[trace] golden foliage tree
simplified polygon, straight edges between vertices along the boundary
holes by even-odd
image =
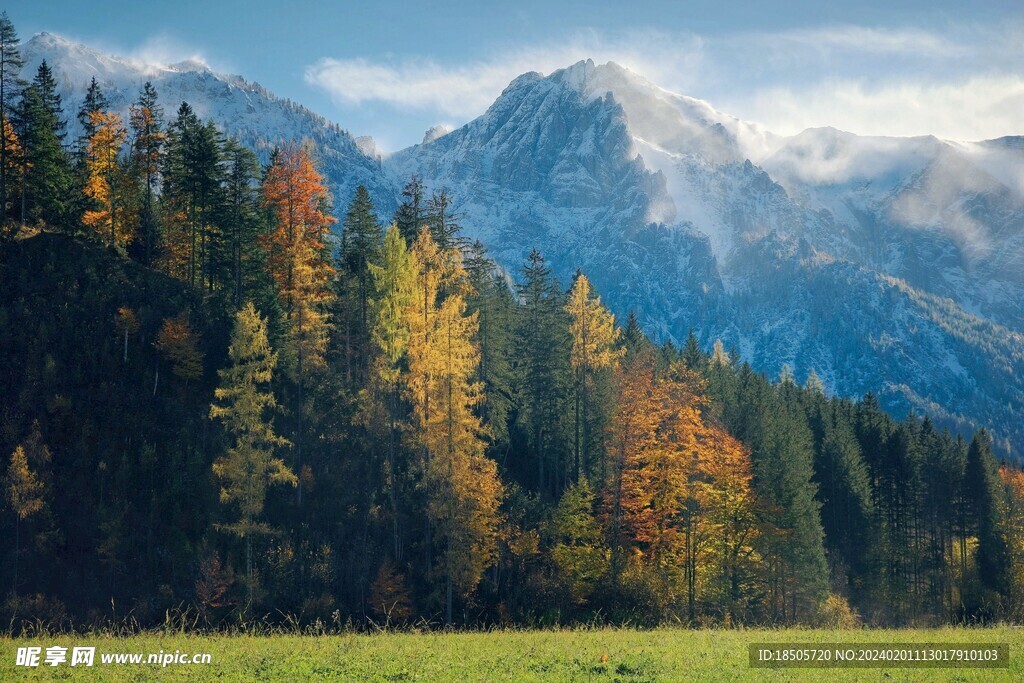
[[[438,571],[445,579],[447,618],[451,621],[453,592],[467,595],[475,589],[485,569],[493,563],[497,547],[497,532],[500,521],[499,506],[504,493],[495,462],[485,456],[486,431],[474,409],[482,399],[482,386],[473,379],[481,356],[473,339],[478,327],[476,314],[467,315],[464,294],[468,286],[458,250],[440,250],[425,228],[412,246],[412,261],[417,268],[413,301],[406,311],[410,336],[404,385],[407,397],[413,407],[411,433],[414,445],[423,455],[420,467],[428,499],[427,514],[435,533],[433,541],[439,549]]]
[[[20,554],[20,525],[27,518],[41,511],[44,506],[44,485],[30,467],[25,448],[19,445],[12,454],[4,481],[5,497],[15,516],[16,527],[15,544],[15,568],[12,589],[16,594],[18,577],[18,558]]]
[[[86,211],[82,222],[93,229],[98,237],[109,245],[124,248],[134,237],[134,226],[129,202],[124,194],[124,173],[119,160],[120,151],[127,138],[127,133],[119,114],[94,110],[89,115],[94,131],[88,142],[86,167],[88,174],[85,189],[86,195],[95,202],[99,209]]]
[[[573,339],[570,360],[574,377],[575,419],[575,466],[577,479],[588,475],[588,435],[587,431],[589,386],[596,371],[614,366],[625,353],[625,349],[617,346],[621,333],[615,324],[614,315],[603,306],[599,296],[592,295],[592,287],[585,275],[579,273],[569,293],[566,309],[570,317],[570,332]]]
[[[282,459],[274,456],[275,449],[289,443],[275,433],[268,413],[276,409],[277,403],[269,387],[277,361],[277,354],[271,350],[266,331],[266,324],[250,302],[237,313],[229,350],[229,367],[219,371],[220,385],[215,391],[216,402],[210,408],[210,419],[220,419],[233,442],[226,454],[213,463],[213,471],[221,482],[220,501],[226,505],[233,504],[238,511],[238,520],[221,528],[244,539],[246,544],[246,569],[250,604],[253,592],[252,569],[252,536],[269,532],[269,527],[258,520],[263,510],[268,486],[276,484],[298,485],[297,478]]]

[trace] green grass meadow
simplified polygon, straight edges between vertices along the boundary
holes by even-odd
[[[693,681],[1024,681],[1024,628],[835,631],[806,629],[784,630],[693,630],[665,628],[647,631],[615,629],[446,633],[404,633],[258,636],[149,634],[122,638],[107,636],[49,636],[37,638],[0,639],[0,680],[78,680],[133,681],[147,680],[290,681],[617,681],[626,682]],[[937,668],[821,669],[753,669],[748,666],[748,644],[762,642],[929,643],[964,644],[1005,642],[1010,644],[1010,667],[998,669]],[[17,647],[56,645],[71,648],[75,646],[96,646],[96,662],[92,668],[68,666],[26,668],[15,666]],[[155,653],[160,652],[211,653],[212,664],[128,665],[100,664],[100,653],[126,652]]]

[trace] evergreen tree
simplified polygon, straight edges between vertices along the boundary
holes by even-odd
[[[701,348],[698,340],[693,330],[689,331],[682,350],[682,359],[687,368],[694,372],[701,373],[705,367],[707,362],[707,356]]]
[[[225,245],[217,220],[223,197],[222,137],[212,122],[202,123],[187,102],[182,102],[175,119],[167,129],[161,174],[163,181],[162,193],[164,242],[167,251],[165,265],[168,272],[188,282],[211,293],[230,268],[229,248]]]
[[[461,228],[458,224],[460,216],[452,211],[453,198],[443,189],[432,194],[426,205],[426,223],[429,227],[433,238],[442,250],[454,248],[464,250],[469,246],[461,236]],[[413,215],[415,207],[410,205],[409,215]],[[415,198],[411,197],[412,202]]]
[[[372,293],[372,282],[369,271],[369,264],[377,261],[383,239],[383,232],[377,220],[376,213],[368,191],[364,186],[360,185],[348,207],[343,223],[342,258],[347,274],[356,282],[356,319],[352,337],[361,348],[365,345],[370,323],[369,318],[369,303]]]
[[[965,497],[969,504],[970,521],[978,539],[977,556],[978,575],[984,588],[1000,596],[1006,595],[1008,583],[1008,551],[1002,529],[1004,516],[1004,491],[998,472],[998,466],[992,451],[992,441],[986,430],[980,429],[974,436],[968,449],[964,479]]]
[[[403,200],[394,214],[394,222],[398,227],[402,235],[410,245],[415,241],[421,228],[426,224],[426,208],[424,200],[424,187],[420,178],[414,174],[408,183],[403,187],[402,194]]]
[[[142,90],[137,101],[131,106],[129,120],[131,131],[131,162],[136,181],[141,187],[142,200],[140,210],[140,221],[143,263],[152,263],[157,243],[157,224],[154,200],[158,184],[163,142],[165,137],[162,130],[163,110],[158,104],[157,92],[148,80]]]
[[[513,346],[513,363],[516,373],[518,421],[527,434],[527,446],[536,460],[536,488],[545,496],[557,496],[566,485],[565,457],[566,453],[563,423],[569,380],[569,346],[568,319],[563,307],[563,298],[543,256],[534,248],[523,269],[523,282],[519,289],[520,306],[516,331],[518,343]]]
[[[226,167],[222,204],[219,222],[230,253],[230,271],[228,276],[231,286],[232,300],[235,307],[240,307],[245,299],[260,296],[265,286],[265,258],[259,240],[264,228],[263,216],[260,204],[259,181],[261,171],[259,161],[253,152],[232,139],[227,140],[223,148],[223,156]]]
[[[477,241],[465,250],[465,265],[471,290],[467,298],[467,311],[477,314],[479,325],[477,339],[480,350],[480,360],[477,377],[484,387],[484,397],[479,408],[480,414],[487,426],[496,450],[505,449],[509,442],[508,422],[512,399],[512,385],[510,357],[515,303],[507,283],[498,271],[496,264],[488,258],[481,242]]]
[[[51,226],[64,225],[70,211],[69,201],[72,184],[72,168],[62,146],[66,128],[61,102],[52,73],[44,59],[39,66],[33,82],[23,90],[21,100],[15,114],[17,124],[15,128],[21,147],[20,198],[20,215],[22,224],[43,221]]]

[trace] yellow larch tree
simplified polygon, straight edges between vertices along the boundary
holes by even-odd
[[[570,362],[574,377],[575,421],[574,444],[575,466],[577,479],[588,476],[588,449],[589,389],[595,372],[605,368],[613,367],[626,352],[618,343],[622,333],[616,325],[614,316],[601,302],[600,297],[592,294],[591,284],[585,275],[579,273],[570,291],[565,309],[570,317],[570,331],[572,338]]]
[[[134,223],[129,203],[123,195],[123,171],[118,157],[127,137],[127,133],[119,114],[101,111],[89,112],[90,121],[95,131],[88,141],[86,168],[88,174],[84,193],[101,207],[97,210],[87,210],[83,218],[83,223],[94,230],[98,238],[107,242],[108,246],[125,247],[134,237]]]
[[[269,387],[277,361],[277,354],[271,350],[266,331],[266,323],[250,302],[237,313],[228,353],[230,364],[227,368],[219,371],[220,385],[215,391],[216,402],[210,408],[209,416],[222,422],[231,442],[226,454],[217,459],[213,466],[213,472],[221,482],[220,502],[237,507],[238,521],[220,527],[246,541],[246,569],[250,604],[253,596],[252,562],[252,536],[270,533],[270,528],[259,520],[263,510],[268,486],[276,484],[298,485],[296,476],[275,453],[275,449],[287,445],[287,441],[275,434],[270,417],[278,405]]]
[[[474,339],[478,327],[477,314],[467,315],[464,295],[466,274],[458,250],[440,250],[426,229],[421,231],[411,250],[417,270],[413,303],[406,309],[410,336],[404,385],[407,398],[413,406],[411,432],[413,444],[422,454],[421,466],[422,482],[427,494],[427,514],[432,527],[433,543],[438,549],[436,572],[444,581],[447,620],[452,618],[453,593],[467,596],[475,589],[483,573],[495,560],[503,488],[494,461],[485,456],[486,431],[475,409],[482,398],[482,384],[473,380],[481,356]]]

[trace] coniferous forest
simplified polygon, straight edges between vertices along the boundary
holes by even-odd
[[[410,178],[393,218],[382,222],[368,191],[332,198],[320,174],[314,145],[283,142],[265,162],[181,102],[165,103],[148,83],[123,120],[94,80],[84,102],[62,102],[45,61],[31,82],[22,82],[16,31],[4,14],[0,22],[0,446],[4,506],[0,510],[2,623],[82,627],[126,620],[146,627],[180,613],[199,629],[265,620],[333,627],[603,623],[932,625],[1024,620],[1024,472],[997,460],[987,433],[950,434],[922,415],[889,416],[870,394],[857,400],[830,396],[814,374],[800,387],[785,370],[774,384],[721,344],[702,349],[693,335],[681,346],[648,339],[633,316],[615,318],[583,272],[561,283],[535,249],[514,271],[503,270],[461,232],[453,196]],[[73,139],[66,133],[72,116],[83,133]]]

